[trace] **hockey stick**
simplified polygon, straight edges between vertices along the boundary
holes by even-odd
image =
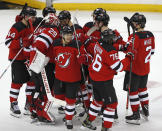
[[[22,15],[24,11],[28,5],[26,2],[22,9],[19,15],[22,16]]]
[[[128,114],[129,102],[130,90],[131,86],[132,74],[132,62],[133,62],[131,58],[130,65],[130,70],[129,75],[129,79],[127,87],[128,87],[127,96],[126,109],[126,117]],[[135,28],[133,24],[129,19],[130,18],[124,17],[124,19],[127,23],[127,25],[130,25],[132,27],[133,33],[132,48],[132,51],[134,49],[134,45],[135,33]],[[128,35],[130,33],[129,31]]]
[[[66,104],[66,102],[55,98],[52,96],[48,81],[48,80],[45,69],[44,67],[43,70],[42,69],[41,74],[42,78],[46,93],[48,100],[52,102],[52,103],[56,101],[57,101],[58,104],[65,106]]]
[[[77,47],[79,55],[81,55],[80,51],[79,46],[77,35],[76,30],[74,24],[73,25],[74,33],[75,37],[74,40],[76,38]],[[86,114],[87,112],[88,114],[88,110],[85,105],[83,96],[81,88],[80,87],[80,92],[82,99],[82,100]],[[81,67],[83,78],[84,83],[85,83],[86,77],[85,78],[85,74],[82,63],[81,66]],[[76,17],[73,18],[77,21]],[[74,22],[73,21],[73,23],[74,23]],[[86,85],[85,84],[85,86],[86,86]]]
[[[3,72],[0,76],[0,80],[1,79],[8,69],[12,64],[20,53],[23,49],[24,48],[23,46],[12,60],[11,62]]]

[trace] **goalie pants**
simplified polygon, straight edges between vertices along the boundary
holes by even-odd
[[[80,82],[71,82],[73,83],[68,82],[64,82],[57,79],[55,79],[54,84],[54,93],[56,98],[58,99],[65,100],[66,102],[65,112],[65,116],[66,120],[72,120],[73,116],[75,112],[75,104],[78,91],[78,90],[80,86]]]
[[[117,98],[115,90],[113,86],[113,80],[103,81],[95,81],[91,80],[91,82],[93,86],[94,99],[90,106],[89,113],[89,119],[90,121],[94,121],[96,117],[97,117],[99,112],[100,112],[103,105],[105,106],[103,113],[103,126],[106,128],[111,128],[113,123],[115,114],[115,110],[117,106]]]
[[[38,74],[32,71],[31,74],[33,75],[31,76],[33,81],[34,81],[36,87],[34,91],[32,93],[32,104],[31,111],[36,112],[37,112],[37,115],[42,114],[43,114],[44,109],[42,109],[46,106],[42,106],[40,107],[41,104],[39,103],[47,103],[48,100],[46,94],[42,78],[41,73]],[[53,86],[55,77],[54,74],[54,64],[52,63],[48,63],[45,67],[45,69],[49,85],[52,95],[53,95]],[[42,104],[45,105],[47,104]],[[41,110],[38,109],[40,108]]]
[[[130,94],[129,98],[131,107],[133,112],[136,112],[139,108],[140,103],[143,108],[144,105],[148,105],[149,104],[149,100],[148,96],[147,87],[148,75],[140,76],[133,73],[132,72],[131,78],[130,93]],[[126,91],[128,90],[129,74],[129,72],[127,72],[125,73],[124,84],[124,88],[122,88]]]

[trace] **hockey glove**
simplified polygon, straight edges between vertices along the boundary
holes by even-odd
[[[134,60],[137,52],[136,50],[131,50],[126,53],[126,57],[128,57],[132,60]]]
[[[88,63],[88,60],[87,55],[83,54],[82,55],[78,56],[80,55],[77,56],[77,60],[79,64],[84,64]]]
[[[128,42],[124,45],[119,45],[119,51],[127,51],[128,47],[131,48],[130,43]]]
[[[15,19],[15,22],[20,22],[23,18],[23,16],[17,15]]]
[[[23,40],[23,47],[29,47],[33,42],[33,37],[29,38],[30,37],[24,37]]]

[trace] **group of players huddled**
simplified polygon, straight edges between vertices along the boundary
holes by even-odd
[[[130,35],[127,42],[123,41],[122,37],[118,31],[110,29],[108,26],[110,18],[106,10],[99,8],[95,9],[92,14],[93,20],[94,21],[86,23],[82,28],[77,22],[72,24],[71,17],[71,12],[64,10],[57,15],[56,14],[56,10],[52,7],[45,7],[42,12],[43,16],[42,18],[36,16],[37,13],[35,9],[30,7],[27,7],[22,10],[21,14],[16,16],[15,23],[11,28],[6,38],[5,44],[9,49],[9,60],[13,62],[11,66],[12,80],[10,92],[10,108],[12,116],[20,117],[21,112],[18,106],[18,98],[20,89],[25,82],[26,84],[26,96],[25,113],[30,113],[32,119],[36,119],[42,122],[50,123],[54,121],[53,116],[49,113],[48,108],[50,104],[48,97],[49,92],[45,88],[46,84],[49,84],[51,96],[66,102],[66,107],[60,107],[59,110],[63,110],[65,114],[64,121],[67,129],[73,129],[73,124],[72,120],[75,113],[75,108],[76,100],[80,99],[84,106],[85,110],[83,114],[87,115],[86,119],[82,122],[82,126],[96,131],[96,127],[92,123],[99,114],[103,113],[102,126],[101,131],[108,131],[112,126],[114,119],[118,119],[117,110],[117,106],[118,102],[114,86],[113,85],[113,78],[118,72],[125,71],[124,90],[128,90],[130,104],[133,114],[125,118],[127,123],[140,124],[140,117],[141,113],[146,119],[149,115],[148,107],[149,103],[148,95],[146,86],[150,69],[149,61],[151,56],[154,52],[155,47],[153,34],[149,31],[144,30],[146,19],[144,15],[137,13],[133,14],[130,20],[136,32]],[[124,59],[120,60],[118,54],[119,50],[126,54]],[[130,67],[132,61],[130,86],[129,88]],[[47,83],[43,80],[47,77]],[[92,101],[90,101],[90,97],[92,97]]]

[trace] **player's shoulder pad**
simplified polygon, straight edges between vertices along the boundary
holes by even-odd
[[[54,47],[62,45],[61,40],[61,38],[57,38],[59,39],[54,40],[53,45]]]
[[[82,27],[78,24],[74,24],[75,29],[77,30],[78,29],[82,29]]]
[[[101,46],[108,52],[113,51],[113,50],[116,51],[115,47],[112,46],[114,45],[108,44],[106,43],[101,40],[98,41]]]
[[[151,37],[154,37],[153,33],[149,31],[141,31],[143,32],[138,32],[134,33],[140,38],[138,39],[143,39]]]
[[[95,24],[93,22],[89,22],[84,25],[85,26],[90,28]]]
[[[11,27],[15,28],[18,32],[20,32],[24,29],[28,27],[25,25],[20,21],[21,22],[17,22]]]

